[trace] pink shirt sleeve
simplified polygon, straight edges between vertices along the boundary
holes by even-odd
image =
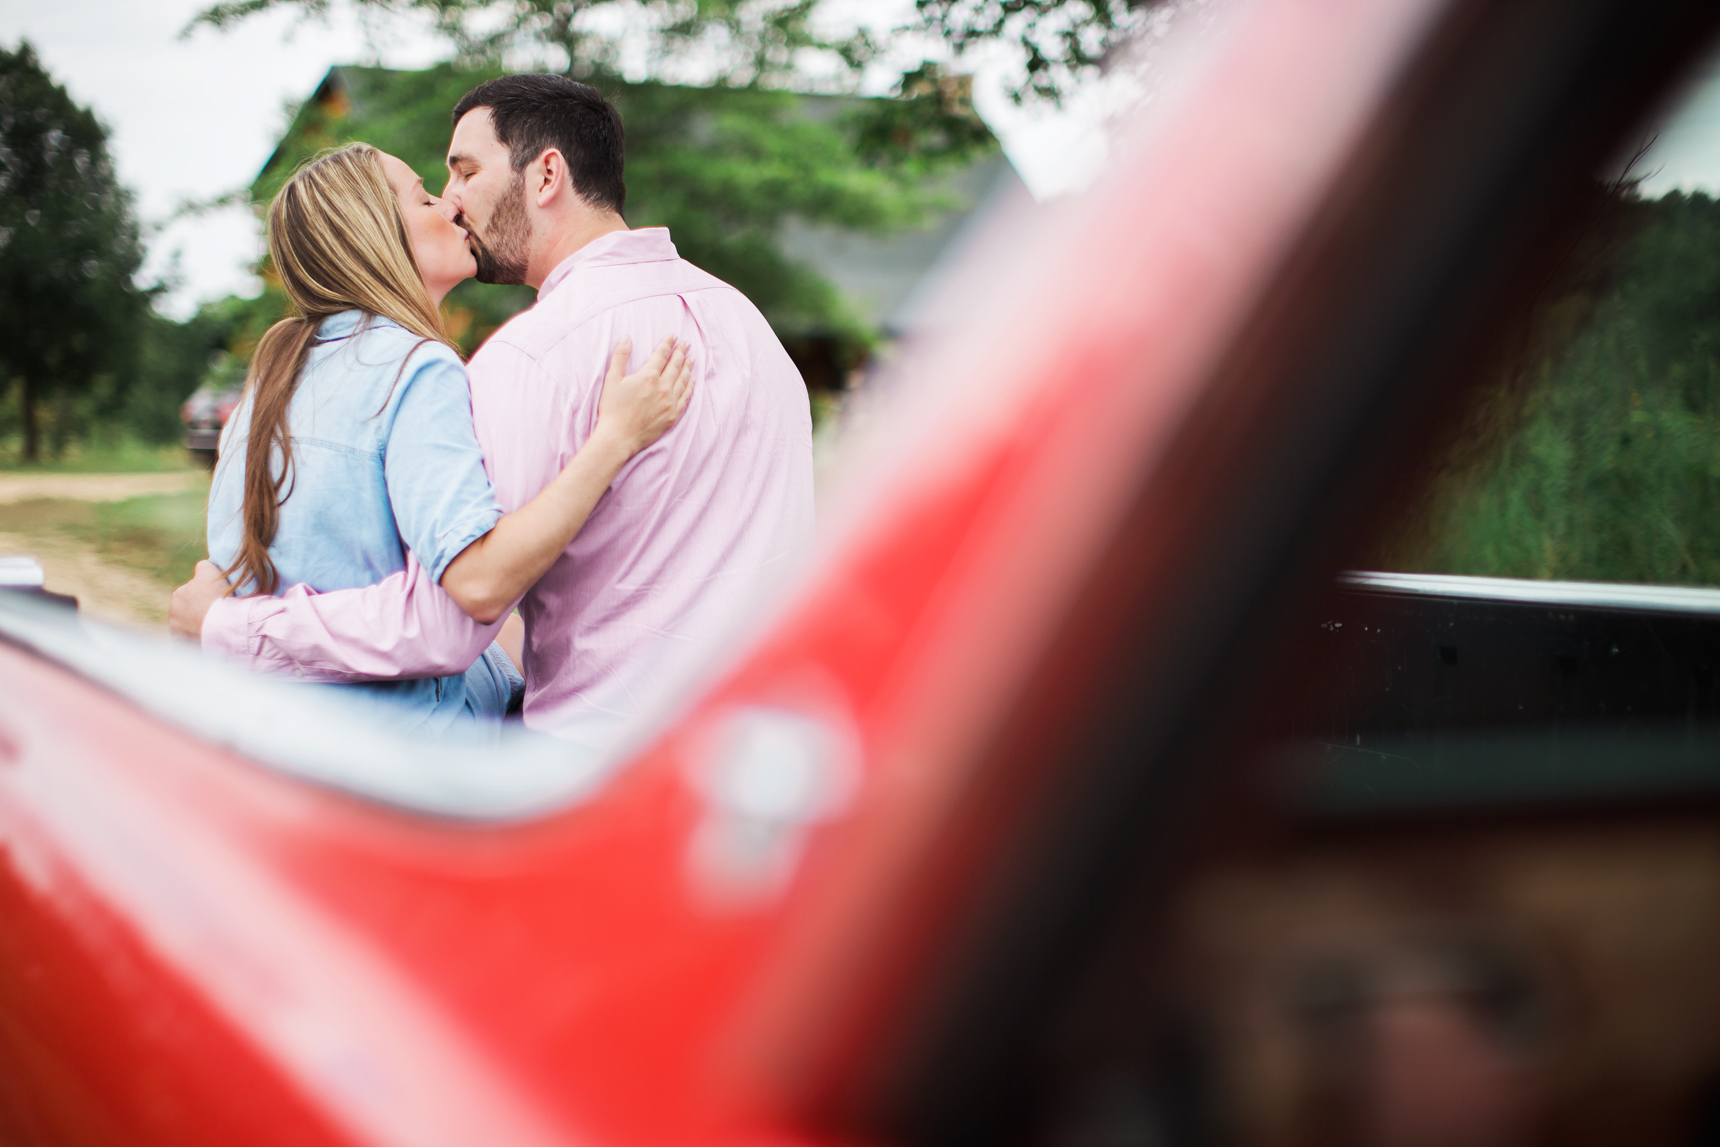
[[[314,682],[341,682],[447,676],[465,672],[495,638],[504,622],[484,626],[470,619],[408,553],[406,569],[372,586],[320,593],[298,584],[278,596],[227,597],[214,603],[204,621],[201,639],[203,649],[260,672],[283,673]]]

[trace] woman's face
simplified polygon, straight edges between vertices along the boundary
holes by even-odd
[[[387,178],[397,197],[417,263],[432,299],[438,305],[455,284],[476,274],[476,261],[468,242],[467,232],[453,222],[454,211],[424,189],[422,182],[407,164],[385,152],[380,158]]]

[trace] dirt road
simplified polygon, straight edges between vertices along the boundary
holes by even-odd
[[[189,495],[207,489],[208,475],[197,471],[172,471],[161,473],[121,474],[0,474],[0,554],[34,554],[43,565],[48,590],[77,596],[82,613],[104,621],[153,630],[165,628],[170,586],[156,572],[123,562],[124,548],[104,544],[88,524],[92,503],[110,503],[162,495]],[[66,529],[68,522],[79,524],[81,529]]]
[[[77,597],[81,613],[100,620],[139,628],[158,629],[166,627],[168,590],[151,577],[104,559],[91,547],[48,536],[0,532],[0,554],[33,553],[45,568],[47,590]]]
[[[176,493],[207,488],[208,478],[203,472],[187,470],[137,474],[73,473],[68,474],[0,473],[0,505],[37,500],[62,500],[100,502],[120,501],[143,496]]]

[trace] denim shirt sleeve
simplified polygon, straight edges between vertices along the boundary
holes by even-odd
[[[399,387],[384,452],[385,481],[400,537],[434,581],[439,581],[450,562],[472,542],[490,530],[502,515],[483,465],[482,452],[475,434],[469,389],[464,368],[449,354],[440,354],[436,346],[420,347],[408,363]]]

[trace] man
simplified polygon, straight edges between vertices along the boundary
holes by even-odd
[[[610,350],[623,339],[647,349],[667,334],[688,345],[698,369],[691,403],[677,426],[623,469],[574,542],[523,600],[526,724],[576,741],[599,745],[732,626],[735,612],[810,545],[812,530],[811,425],[805,385],[762,316],[740,293],[679,258],[665,228],[629,230],[624,220],[623,139],[620,115],[594,89],[561,76],[519,75],[488,82],[467,94],[454,109],[445,198],[470,236],[481,281],[537,286],[538,302],[497,331],[468,363],[476,430],[500,507],[509,512],[526,503],[558,473],[591,432]],[[407,570],[371,587],[318,594],[300,585],[277,597],[232,597],[215,567],[200,563],[197,577],[174,594],[171,617],[176,632],[199,637],[205,649],[256,668],[321,681],[436,676],[465,671],[502,627],[475,623],[410,560]]]

